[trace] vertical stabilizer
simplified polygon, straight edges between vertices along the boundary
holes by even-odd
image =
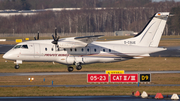
[[[133,38],[136,40],[136,45],[141,46],[154,47],[158,47],[159,43],[160,40],[163,33],[163,31],[165,27],[167,21],[168,15],[169,17],[169,12],[159,12],[155,14],[154,15],[142,31]]]

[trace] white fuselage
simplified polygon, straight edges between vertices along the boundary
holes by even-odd
[[[7,52],[3,57],[6,59],[23,61],[50,62],[57,62],[63,64],[71,65],[75,63],[87,64],[91,63],[108,62],[114,62],[121,61],[134,58],[135,57],[142,56],[146,56],[150,53],[156,52],[164,50],[165,49],[160,48],[144,47],[139,46],[125,45],[116,43],[108,42],[94,42],[85,47],[68,48],[64,48],[58,47],[50,42],[52,42],[52,40],[37,40],[35,41],[29,41],[21,43],[15,46],[15,47],[19,45],[21,46],[19,48],[14,48]],[[28,48],[23,48],[22,46],[27,44]]]

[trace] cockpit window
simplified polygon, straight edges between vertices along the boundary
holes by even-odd
[[[13,48],[15,49],[22,47],[20,46],[22,45],[18,45]]]
[[[26,45],[17,45],[13,48],[15,49],[19,48],[28,49],[28,46]]]
[[[22,48],[28,49],[28,46],[26,45],[22,45]]]

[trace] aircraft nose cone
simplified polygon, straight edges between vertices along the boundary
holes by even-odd
[[[4,54],[3,57],[5,59],[11,59],[11,54],[9,54],[8,52]]]
[[[7,54],[4,54],[3,57],[5,59],[9,58],[8,57]]]

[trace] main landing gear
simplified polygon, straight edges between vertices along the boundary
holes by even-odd
[[[81,65],[77,65],[76,68],[77,70],[81,70],[82,68],[82,66]]]
[[[71,72],[75,69],[71,66],[68,66],[68,71]],[[82,66],[81,65],[77,65],[76,68],[77,70],[81,70],[82,68]]]
[[[19,65],[15,65],[15,69],[19,69],[21,67]]]
[[[68,71],[71,72],[75,69],[74,68],[70,66],[69,68],[68,66]]]

